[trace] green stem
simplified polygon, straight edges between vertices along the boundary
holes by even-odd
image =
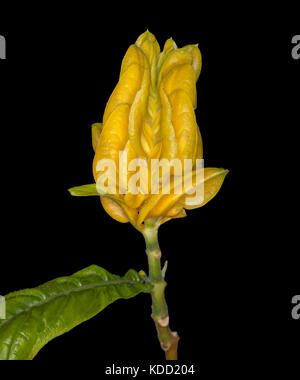
[[[161,268],[161,253],[158,241],[158,227],[154,219],[149,219],[145,222],[145,226],[143,233],[146,243],[149,268],[149,279],[153,286],[151,293],[152,299],[152,318],[154,321],[161,347],[165,352],[166,358],[168,360],[177,360],[177,351],[179,338],[177,333],[170,330],[169,325],[169,316],[167,304],[165,298],[165,288],[167,284],[164,279],[164,274]]]

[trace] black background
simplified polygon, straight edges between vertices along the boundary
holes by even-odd
[[[194,13],[189,7],[175,10],[165,16],[150,16],[144,8],[137,16],[131,8],[106,11],[92,8],[50,9],[45,8],[34,11],[26,9],[1,14],[0,33],[7,38],[7,60],[0,61],[2,190],[2,242],[0,270],[0,293],[4,294],[17,289],[36,286],[53,278],[70,274],[92,264],[97,264],[116,274],[123,274],[130,268],[146,270],[147,266],[143,237],[128,224],[117,223],[104,212],[97,198],[72,198],[67,191],[69,187],[93,182],[90,125],[101,120],[106,102],[117,82],[121,61],[128,47],[147,28],[153,33],[162,47],[167,38],[173,37],[179,47],[192,43],[198,43],[203,56],[203,69],[197,84],[198,98],[197,119],[203,137],[205,166],[227,167],[230,171],[218,196],[201,209],[190,211],[187,218],[168,222],[160,228],[160,243],[164,259],[169,260],[167,296],[172,326],[181,335],[179,355],[181,359],[195,361],[203,368],[235,370],[240,362],[253,367],[273,355],[288,353],[290,367],[296,354],[293,344],[300,338],[300,323],[291,319],[291,297],[300,293],[298,252],[292,245],[297,230],[286,209],[296,214],[297,180],[293,165],[297,160],[297,143],[293,135],[299,123],[300,60],[292,60],[292,36],[300,33],[293,21],[292,12],[263,14],[249,9],[239,9],[237,14],[228,9],[223,11]],[[140,295],[134,299],[116,302],[96,317],[49,343],[37,356],[36,360],[97,360],[100,364],[112,360],[162,360],[150,314],[150,296]]]

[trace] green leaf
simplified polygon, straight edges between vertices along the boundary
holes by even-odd
[[[96,184],[96,183],[92,184],[91,184],[79,186],[68,189],[68,190],[72,196],[100,196],[101,194],[97,191]]]
[[[111,303],[119,299],[127,299],[133,297],[142,292],[149,292],[152,286],[145,282],[145,278],[133,270],[128,271],[124,277],[116,276],[95,264],[70,276],[58,278],[48,282],[36,288],[23,290],[11,293],[6,296],[6,320],[0,320],[0,360],[32,360],[41,348],[54,338],[65,333],[81,323],[93,317]]]

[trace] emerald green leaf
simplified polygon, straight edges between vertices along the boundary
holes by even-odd
[[[133,297],[142,292],[147,292],[151,290],[151,285],[145,282],[145,278],[133,270],[128,271],[124,277],[116,276],[95,264],[68,277],[61,277],[46,283],[36,288],[17,291],[9,294],[5,297],[6,305],[6,319],[0,321],[0,360],[32,360],[41,348],[54,338],[65,333],[81,323],[93,317],[114,301]]]
[[[68,190],[72,196],[100,196],[100,194],[97,190],[96,185],[96,183],[92,184],[91,184],[79,186],[68,189]]]

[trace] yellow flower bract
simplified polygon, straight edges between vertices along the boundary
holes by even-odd
[[[201,71],[202,61],[200,50],[197,45],[188,45],[179,49],[172,39],[167,40],[162,51],[153,34],[147,31],[137,38],[137,42],[129,47],[122,62],[119,80],[107,103],[103,117],[103,124],[94,124],[92,132],[95,155],[93,165],[94,178],[96,182],[99,174],[96,170],[97,162],[102,159],[111,159],[119,166],[119,152],[126,151],[129,160],[140,157],[147,160],[154,158],[171,160],[176,158],[180,160],[191,159],[193,163],[203,158],[202,140],[194,111],[197,103],[196,84]],[[186,208],[201,207],[216,195],[224,180],[227,170],[215,168],[204,168],[204,200],[201,204],[191,207],[187,205],[187,194],[117,194],[113,196],[101,196],[101,201],[104,208],[111,217],[120,222],[130,222],[140,229],[146,219],[155,217],[162,223],[170,219],[184,217]]]

